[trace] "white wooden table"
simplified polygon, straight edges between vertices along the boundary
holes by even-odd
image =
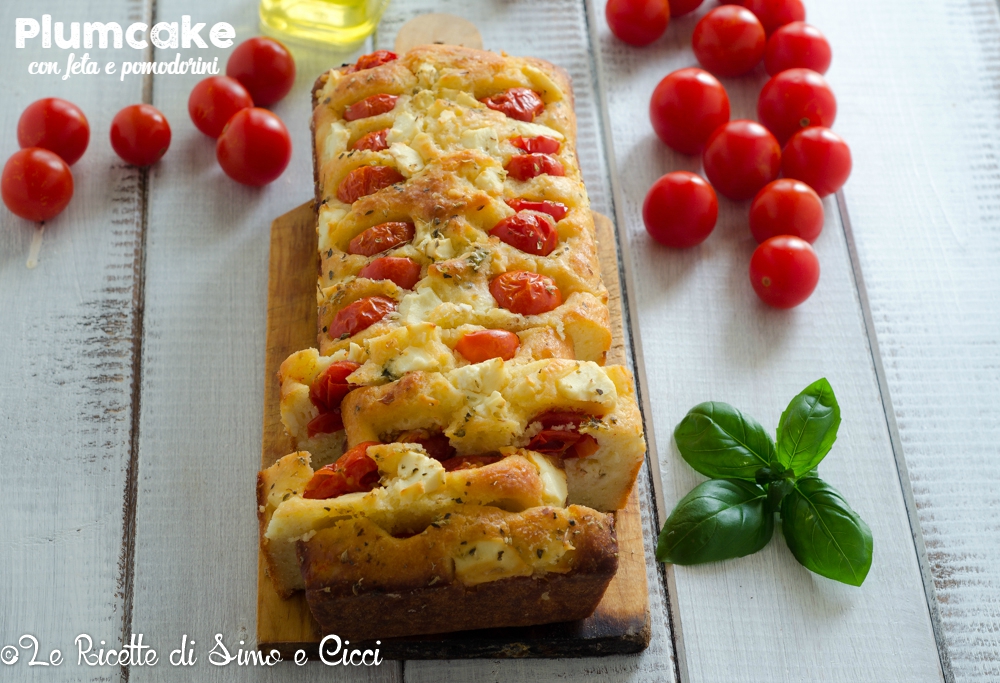
[[[855,170],[842,195],[826,200],[827,224],[816,245],[822,264],[821,284],[809,302],[789,313],[765,309],[753,295],[744,271],[754,244],[746,227],[746,205],[722,201],[719,227],[704,245],[681,254],[659,248],[644,234],[639,211],[646,188],[669,170],[698,170],[698,160],[674,154],[656,141],[647,118],[648,95],[663,74],[696,63],[688,45],[695,20],[716,1],[673,23],[664,39],[645,49],[627,48],[610,36],[600,0],[394,0],[373,42],[387,48],[404,20],[424,11],[443,11],[467,17],[480,26],[487,48],[548,58],[570,70],[576,91],[581,161],[594,207],[618,218],[633,347],[650,448],[649,469],[641,478],[649,555],[666,512],[700,479],[677,454],[670,432],[689,407],[708,399],[733,402],[772,428],[789,397],[820,375],[830,378],[844,411],[839,441],[822,469],[873,528],[875,561],[865,586],[856,590],[812,575],[795,563],[780,537],[752,558],[693,568],[649,564],[653,637],[649,650],[636,656],[550,661],[387,662],[375,669],[328,670],[319,663],[259,670],[206,662],[216,632],[232,650],[255,639],[256,526],[251,493],[259,452],[269,222],[311,196],[308,90],[319,71],[352,56],[298,53],[296,89],[274,109],[289,124],[295,151],[286,174],[266,189],[248,189],[227,179],[215,162],[213,144],[193,128],[186,113],[187,95],[199,76],[29,78],[28,62],[66,58],[65,51],[13,47],[14,18],[51,13],[56,21],[162,21],[231,22],[240,41],[256,32],[256,0],[56,0],[0,4],[4,96],[0,103],[0,154],[16,150],[15,125],[22,108],[39,97],[57,95],[78,103],[90,118],[93,142],[74,170],[77,194],[67,211],[48,225],[37,269],[24,267],[33,228],[3,209],[0,213],[0,459],[8,512],[0,529],[0,647],[27,633],[38,637],[43,655],[59,647],[68,661],[58,668],[0,664],[0,679],[24,681],[168,680],[577,681],[999,681],[1000,675],[1000,317],[1000,18],[995,0],[807,0],[809,19],[826,33],[835,51],[829,77],[839,100],[838,130],[852,145]],[[170,153],[147,173],[121,164],[106,141],[111,118],[122,105],[150,101],[173,123]],[[113,645],[138,632],[161,653],[157,667],[77,667],[74,638],[83,632]],[[736,117],[752,117],[764,71],[727,84]],[[165,660],[186,633],[202,655],[194,669],[169,666]],[[144,58],[128,49],[89,51],[101,61]],[[183,55],[225,59],[229,51],[212,48]],[[145,58],[173,59],[173,51],[151,51]]]

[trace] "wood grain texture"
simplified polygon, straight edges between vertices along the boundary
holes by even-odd
[[[1000,375],[1000,210],[1000,177],[996,160],[1000,118],[1000,16],[993,0],[955,0],[906,6],[897,0],[874,3],[852,0],[837,5],[816,2],[811,17],[829,37],[835,53],[831,76],[841,106],[836,128],[852,146],[855,167],[845,192],[903,452],[912,483],[913,497],[937,596],[944,652],[955,681],[1000,681],[1000,412],[994,399]]]
[[[269,229],[271,220],[311,197],[310,88],[318,72],[355,56],[296,52],[297,78],[291,94],[271,108],[285,121],[294,143],[291,163],[279,180],[264,188],[245,188],[225,176],[215,160],[214,143],[189,124],[187,95],[200,76],[180,75],[157,77],[152,100],[174,126],[171,150],[151,171],[146,266],[146,332],[144,344],[133,628],[169,652],[185,634],[194,639],[199,660],[193,669],[167,666],[132,668],[129,681],[304,681],[330,674],[323,664],[255,669],[233,665],[215,668],[206,659],[218,632],[231,650],[254,647],[257,551],[256,512],[251,493],[260,455]],[[210,27],[219,20],[233,23],[237,43],[257,33],[257,3],[233,0],[208,4],[191,0],[157,0],[156,16],[173,22],[186,13]],[[335,670],[339,681],[399,681],[400,666],[388,662],[379,667]],[[224,64],[231,50],[208,48],[197,55]]]
[[[573,657],[612,653],[632,653],[646,648],[650,638],[650,621],[644,551],[638,493],[635,489],[625,510],[615,514],[620,559],[618,570],[593,616],[580,621],[516,629],[496,629],[422,637],[383,639],[380,650],[386,659],[434,659],[488,657]],[[287,355],[315,343],[315,287],[316,237],[314,205],[309,202],[274,220],[271,230],[266,357],[264,368],[263,436],[261,465],[264,469],[295,448],[280,423],[280,391],[274,378]],[[303,593],[282,601],[266,574],[263,555],[258,562],[257,646],[265,652],[276,649],[289,659],[300,648],[316,658],[323,632],[311,617]],[[617,364],[626,361],[622,340],[622,304],[618,276],[618,259],[613,225],[608,217],[594,214],[604,285],[608,288],[611,327],[615,341],[608,353],[607,363]]]
[[[29,62],[57,60],[65,70],[66,51],[41,49],[40,37],[17,50],[14,40],[15,17],[41,16],[16,3],[0,4],[0,23],[8,33],[0,44],[0,57],[5,69],[4,95],[0,108],[0,151],[4,160],[17,149],[16,126],[23,109],[37,99],[59,93],[85,110],[96,139],[74,167],[75,195],[67,210],[47,223],[37,269],[26,268],[29,245],[36,231],[35,226],[0,207],[0,430],[0,460],[10,508],[0,533],[0,645],[16,644],[24,633],[38,637],[46,660],[52,647],[69,653],[79,632],[117,643],[123,625],[122,546],[124,519],[123,494],[130,455],[138,298],[141,264],[143,186],[141,172],[120,162],[101,136],[119,107],[142,99],[142,78],[122,84],[114,76],[28,76]],[[69,19],[112,16],[123,22],[143,20],[149,6],[139,1],[50,2],[45,10]],[[31,652],[21,651],[18,664],[2,667],[4,677],[17,681],[97,680],[108,673],[82,669],[55,673],[48,667],[27,667]],[[91,56],[102,61],[116,58],[114,50],[92,49]]]
[[[391,48],[400,27],[415,16],[428,12],[445,12],[469,19],[481,30],[485,49],[547,59],[566,69],[572,77],[578,128],[577,152],[593,210],[605,213],[613,211],[609,179],[604,150],[600,111],[595,92],[595,72],[584,4],[577,0],[558,0],[544,3],[493,0],[471,3],[454,0],[395,0],[385,14],[375,37],[376,48]],[[409,661],[404,668],[406,681],[433,681],[437,683],[488,681],[539,681],[562,680],[585,681],[673,681],[675,668],[662,580],[653,557],[656,525],[647,471],[643,468],[638,487],[643,524],[647,575],[651,614],[651,645],[640,654],[575,660],[543,661],[496,660],[490,661],[451,661],[446,666],[438,663]],[[620,342],[631,367],[630,332],[627,324]]]
[[[701,567],[671,567],[666,570],[680,655],[681,678],[687,681],[781,681],[820,680],[938,681],[942,677],[918,565],[847,250],[834,201],[826,200],[827,223],[815,246],[823,268],[819,286],[809,302],[791,312],[768,309],[757,300],[747,281],[747,263],[755,245],[746,225],[747,204],[720,199],[720,220],[714,234],[701,246],[679,253],[657,246],[644,232],[640,212],[645,190],[659,175],[672,170],[700,171],[699,159],[675,154],[657,141],[646,116],[649,93],[664,74],[696,62],[689,48],[692,27],[709,6],[673,22],[664,40],[639,52],[613,39],[598,7],[591,12],[599,36],[603,84],[613,136],[618,222],[626,239],[626,270],[647,406],[663,478],[664,514],[701,479],[678,455],[670,434],[690,406],[705,400],[727,401],[754,415],[772,429],[790,397],[817,377],[829,377],[844,411],[839,441],[820,469],[871,525],[875,541],[874,566],[863,588],[851,589],[811,574],[796,563],[780,537],[755,556]],[[753,118],[756,96],[765,78],[762,68],[746,79],[724,81],[733,104],[733,118]]]

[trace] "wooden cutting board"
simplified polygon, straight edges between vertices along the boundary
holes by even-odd
[[[631,653],[647,648],[650,636],[646,567],[637,492],[633,490],[627,508],[616,513],[619,548],[619,568],[595,613],[586,620],[515,629],[493,629],[428,636],[382,640],[379,650],[385,659],[441,659],[483,657],[576,657]],[[279,389],[275,376],[282,361],[294,351],[316,346],[316,303],[317,241],[313,203],[305,204],[273,221],[271,230],[262,453],[262,469],[295,449],[280,421]],[[315,658],[322,635],[301,593],[286,601],[276,594],[259,557],[257,628],[257,642],[260,650],[278,649],[286,660],[302,649]],[[602,215],[594,214],[603,279],[608,290],[614,342],[607,359],[609,364],[625,363],[617,249],[612,222]]]

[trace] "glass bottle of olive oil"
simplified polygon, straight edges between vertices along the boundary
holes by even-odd
[[[345,49],[355,48],[373,32],[390,0],[260,0],[259,12],[263,32],[276,35],[293,42],[321,43]]]

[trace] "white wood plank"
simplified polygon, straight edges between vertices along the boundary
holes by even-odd
[[[482,35],[485,49],[546,59],[566,69],[572,77],[578,126],[577,150],[593,209],[606,213],[613,211],[607,167],[602,139],[600,108],[596,99],[594,70],[585,6],[578,0],[558,0],[545,3],[495,0],[471,3],[454,0],[398,0],[390,5],[376,36],[376,47],[390,48],[400,27],[412,17],[425,12],[445,12],[466,18],[476,24]],[[539,681],[560,680],[583,681],[674,681],[674,665],[661,576],[653,559],[654,535],[648,481],[645,471],[642,478],[643,508],[651,613],[652,637],[650,647],[639,655],[557,660],[455,660],[446,662],[408,661],[404,669],[406,682],[431,681],[435,683],[489,681]]]
[[[92,140],[83,158],[73,166],[75,194],[67,209],[47,224],[37,269],[26,268],[29,246],[36,231],[33,225],[0,207],[0,413],[2,478],[8,503],[0,543],[0,645],[16,645],[22,634],[33,634],[40,642],[43,662],[54,647],[67,656],[74,651],[73,640],[80,632],[118,643],[122,628],[123,493],[130,454],[137,287],[142,235],[141,173],[122,164],[107,143],[107,129],[116,110],[141,98],[142,79],[123,84],[112,76],[32,76],[27,73],[29,62],[57,60],[64,69],[68,51],[41,48],[40,37],[17,50],[13,36],[16,17],[42,15],[21,4],[2,3],[0,16],[6,37],[0,43],[0,59],[5,69],[4,96],[0,101],[0,157],[4,160],[17,149],[16,126],[24,107],[39,98],[56,95],[78,104],[89,119]],[[142,1],[111,0],[82,2],[49,2],[45,9],[63,20],[141,20],[147,11]],[[84,669],[73,671],[27,666],[31,653],[21,650],[19,663],[2,669],[10,681],[96,680],[107,672]],[[119,50],[88,50],[99,61],[121,58]]]
[[[672,70],[697,63],[690,49],[690,33],[706,6],[693,16],[674,21],[663,41],[639,51],[613,39],[598,4],[591,16],[599,28],[604,84],[613,134],[619,225],[627,227],[627,271],[645,390],[662,471],[665,513],[701,479],[678,455],[670,433],[689,408],[702,400],[725,400],[753,414],[772,430],[787,401],[810,381],[826,375],[836,390],[844,414],[838,442],[820,470],[840,490],[872,527],[875,543],[874,565],[864,586],[858,590],[814,576],[795,562],[780,537],[753,557],[699,567],[670,567],[667,572],[680,651],[681,678],[686,681],[780,681],[821,680],[936,681],[942,676],[916,556],[842,228],[834,201],[826,200],[827,222],[816,246],[823,267],[819,287],[807,304],[786,313],[759,304],[747,280],[747,265],[755,244],[747,229],[747,204],[721,199],[717,231],[701,247],[678,253],[659,247],[644,233],[640,208],[646,189],[660,174],[673,170],[700,170],[699,159],[673,153],[655,139],[647,114],[649,96],[657,81]],[[725,81],[733,106],[733,118],[754,118],[755,100],[764,76],[762,68],[751,78]]]
[[[285,121],[293,140],[293,159],[282,177],[262,190],[244,187],[226,177],[214,158],[214,142],[194,129],[187,112],[187,98],[199,76],[162,76],[154,80],[153,103],[172,121],[173,148],[152,171],[147,244],[145,335],[143,362],[135,580],[134,629],[152,642],[178,643],[183,633],[195,639],[201,657],[193,669],[165,666],[131,669],[129,681],[305,681],[330,676],[349,681],[391,681],[400,679],[400,664],[387,662],[376,668],[327,669],[321,662],[298,667],[291,663],[264,670],[208,664],[207,654],[219,632],[230,648],[255,644],[257,538],[253,483],[259,466],[269,230],[272,219],[312,198],[310,91],[317,74],[352,55],[318,55],[296,50],[297,78],[293,91],[272,109]],[[257,33],[257,3],[237,0],[208,4],[191,0],[157,0],[156,17],[174,20],[187,13],[200,22],[228,21],[236,27],[237,43]],[[230,50],[198,50],[199,56],[218,57],[223,69]]]
[[[894,0],[873,3],[853,0],[842,3],[812,3],[811,16],[830,39],[835,53],[831,76],[840,104],[837,128],[852,145],[855,169],[845,191],[907,467],[936,590],[946,656],[956,681],[1000,681],[1000,413],[995,404],[995,388],[1000,378],[1000,234],[997,230],[1000,189],[995,147],[1000,125],[1000,16],[993,0],[905,3]]]

